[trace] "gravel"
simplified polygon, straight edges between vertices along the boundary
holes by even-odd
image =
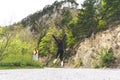
[[[96,69],[80,68],[46,68],[42,69],[16,69],[4,70],[0,70],[0,80],[120,80],[120,76],[119,78],[120,73],[120,69]]]

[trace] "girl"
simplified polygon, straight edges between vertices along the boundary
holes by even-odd
[[[55,40],[57,44],[57,50],[54,61],[52,62],[55,64],[57,60],[58,55],[60,55],[61,66],[63,66],[63,60],[64,48],[64,42],[66,35],[66,33],[62,38],[58,38],[58,40],[53,34],[52,36]]]

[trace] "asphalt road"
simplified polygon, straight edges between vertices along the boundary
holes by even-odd
[[[0,70],[0,80],[120,80],[120,69],[93,69],[77,68],[74,69],[70,68],[45,68],[43,69],[16,69],[4,70]]]

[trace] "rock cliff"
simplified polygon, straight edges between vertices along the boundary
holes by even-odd
[[[99,53],[103,52],[104,54],[104,52],[108,53],[108,51],[112,51],[114,58],[115,56],[115,60],[111,65],[111,67],[119,68],[120,66],[120,25],[116,25],[118,26],[111,27],[105,31],[97,33],[93,38],[93,36],[89,38],[87,38],[82,42],[79,44],[79,47],[75,56],[74,57],[73,61],[74,63],[74,67],[81,67],[79,66],[88,67],[93,67],[100,66],[102,63],[101,62]]]

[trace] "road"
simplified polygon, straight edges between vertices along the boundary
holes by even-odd
[[[120,69],[94,69],[78,68],[46,68],[42,69],[16,69],[4,70],[0,70],[0,80],[120,80],[120,76],[119,78],[120,73]]]

